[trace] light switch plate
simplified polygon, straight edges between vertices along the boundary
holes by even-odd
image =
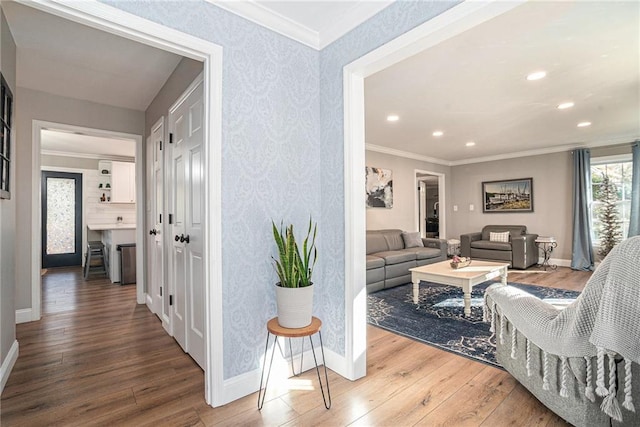
[[[453,207],[453,211],[456,212],[458,211],[458,205],[454,205]]]
[[[469,205],[469,210],[472,211],[474,211],[474,205],[472,204]]]

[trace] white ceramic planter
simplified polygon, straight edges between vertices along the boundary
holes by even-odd
[[[305,327],[311,324],[313,303],[313,285],[299,288],[287,288],[276,285],[276,297],[278,317],[278,324],[285,328],[298,328]]]

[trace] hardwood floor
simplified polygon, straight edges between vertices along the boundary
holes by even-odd
[[[212,409],[203,399],[204,382],[202,371],[164,331],[158,319],[143,306],[135,304],[135,285],[119,286],[102,279],[83,280],[79,269],[49,269],[43,277],[43,320],[16,326],[20,355],[3,393],[0,406],[0,426],[145,425],[167,426],[200,425],[340,425],[562,426],[566,424],[542,405],[506,372],[390,333],[374,327],[368,326],[367,377],[353,383],[330,371],[330,383],[333,406],[329,411],[324,408],[314,372],[308,371],[300,377],[271,384],[263,410],[257,411],[257,393],[220,408]],[[509,281],[581,290],[591,274],[560,268],[553,273],[510,273]]]

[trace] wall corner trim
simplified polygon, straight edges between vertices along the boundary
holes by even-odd
[[[32,309],[31,308],[28,308],[24,309],[17,309],[16,312],[16,324],[18,324],[30,322],[36,320],[40,320],[38,319],[33,319],[32,315],[33,315]]]
[[[14,341],[5,359],[0,367],[0,394],[1,394],[8,380],[10,374],[17,360],[19,353],[19,345],[17,340]]]

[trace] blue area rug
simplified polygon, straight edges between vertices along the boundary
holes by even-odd
[[[495,358],[495,338],[489,330],[490,324],[482,321],[482,310],[484,290],[494,282],[488,282],[475,286],[472,291],[472,312],[469,318],[464,317],[463,291],[459,288],[422,281],[420,285],[419,304],[413,304],[412,283],[384,290],[368,295],[368,323],[387,330],[454,353],[495,366],[500,367]],[[572,302],[581,292],[514,283],[508,285],[516,287],[558,306]]]

